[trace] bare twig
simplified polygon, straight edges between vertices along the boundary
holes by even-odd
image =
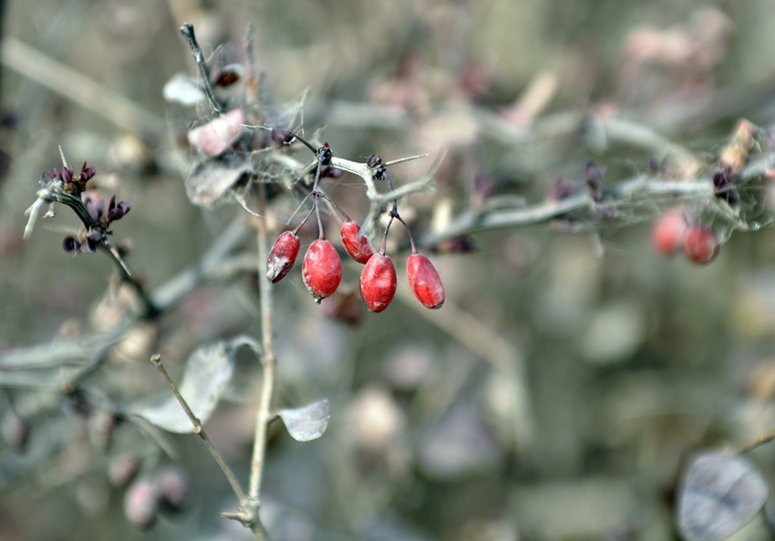
[[[210,70],[200,48],[195,36],[193,24],[185,23],[180,29],[181,34],[186,38],[189,44],[203,80],[202,86],[214,111],[219,115],[223,115],[225,112],[224,106],[215,95],[212,87]]]
[[[160,355],[156,354],[149,359],[156,367],[171,390],[190,420],[194,429],[194,433],[200,436],[205,443],[211,454],[222,470],[238,498],[241,507],[244,511],[248,509],[248,500],[233,473],[217,450],[202,426],[200,422],[191,409],[168,374],[161,361]]]
[[[571,216],[580,217],[586,212],[592,217],[596,216],[595,211],[599,204],[585,192],[559,201],[548,201],[525,207],[520,204],[517,208],[494,210],[482,213],[482,209],[472,209],[458,216],[443,231],[428,233],[420,239],[420,246],[434,246],[445,240],[476,232],[545,223],[555,219]],[[729,218],[734,229],[747,230],[747,224],[739,218],[730,215],[716,196],[712,179],[700,177],[687,181],[674,181],[643,175],[639,175],[611,187],[603,191],[604,202],[615,205],[620,202],[634,203],[640,201],[652,206],[658,198],[675,201],[685,199],[703,200],[710,208],[715,208],[718,214]],[[775,155],[758,160],[746,167],[740,174],[740,186],[761,176],[772,166]]]
[[[0,59],[5,66],[15,71],[84,108],[93,111],[121,128],[142,136],[147,136],[149,132],[159,134],[164,132],[166,125],[163,119],[132,101],[92,79],[12,37],[8,36],[2,39]]]

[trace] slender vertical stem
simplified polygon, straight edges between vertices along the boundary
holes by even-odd
[[[266,450],[268,424],[271,419],[270,411],[274,382],[274,375],[276,362],[272,334],[272,298],[271,283],[263,279],[259,279],[261,321],[262,329],[262,343],[264,354],[262,362],[263,366],[263,380],[259,408],[257,414],[253,452],[252,456],[249,495],[250,502],[256,513],[260,504],[259,496]],[[265,267],[268,254],[268,232],[265,218],[266,210],[266,197],[264,186],[260,184],[259,195],[258,243],[259,277],[263,276],[265,272]]]

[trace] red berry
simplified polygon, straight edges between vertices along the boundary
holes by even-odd
[[[334,293],[340,283],[342,275],[342,264],[334,245],[328,240],[315,240],[308,248],[303,262],[302,275],[304,283],[318,302]]]
[[[360,277],[360,289],[361,295],[370,311],[375,312],[380,312],[386,309],[393,298],[395,294],[397,286],[397,278],[395,269],[391,259],[387,256],[379,254],[374,254],[368,261],[365,266]]]
[[[708,263],[714,259],[718,253],[719,247],[712,229],[699,225],[694,225],[689,227],[685,235],[684,242],[684,251],[688,258],[692,261],[699,264],[704,264]]]
[[[357,221],[345,221],[341,227],[341,235],[344,247],[348,254],[356,261],[363,264],[367,263],[372,256],[373,252],[369,244],[369,240],[363,233]]]
[[[266,277],[270,282],[275,283],[281,280],[290,271],[294,264],[300,248],[300,239],[293,232],[287,231],[280,235],[274,244],[268,257]]]
[[[654,226],[652,233],[652,243],[656,251],[661,254],[667,256],[672,256],[682,248],[687,227],[684,215],[681,211],[674,210],[667,212],[660,216]]]
[[[444,288],[440,278],[436,270],[428,258],[421,254],[413,254],[408,258],[407,265],[407,276],[410,287],[414,295],[426,308],[437,309],[443,305],[445,298]]]

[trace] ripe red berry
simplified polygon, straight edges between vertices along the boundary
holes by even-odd
[[[293,232],[287,231],[280,235],[274,244],[268,257],[266,277],[270,282],[275,283],[281,280],[290,271],[294,264],[300,248],[300,239]]]
[[[687,228],[685,218],[681,211],[674,210],[667,212],[660,216],[654,226],[652,233],[652,243],[656,251],[661,254],[667,256],[671,256],[682,249]]]
[[[343,223],[341,227],[341,236],[344,247],[348,254],[356,261],[363,264],[367,263],[372,256],[373,252],[369,244],[368,238],[363,233],[357,221],[350,220]]]
[[[688,258],[692,261],[699,264],[704,264],[708,263],[714,259],[718,253],[719,247],[712,229],[699,225],[692,225],[686,232],[684,240],[684,251]]]
[[[440,278],[436,270],[427,257],[418,253],[410,256],[407,262],[407,274],[409,285],[414,295],[426,308],[437,309],[443,305],[445,298],[444,288]]]
[[[335,292],[341,280],[342,274],[342,264],[334,245],[328,240],[315,240],[308,248],[303,262],[302,275],[304,283],[317,302],[327,297]]]
[[[395,294],[397,286],[397,276],[393,263],[389,257],[378,253],[373,255],[368,261],[365,266],[360,277],[360,289],[361,295],[370,311],[375,312],[380,312],[386,309],[393,298]]]

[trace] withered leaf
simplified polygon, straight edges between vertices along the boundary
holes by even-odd
[[[185,183],[187,195],[192,203],[201,206],[209,206],[214,204],[225,195],[227,191],[246,175],[250,174],[253,169],[250,160],[237,156],[231,156],[227,159],[220,159],[214,158],[202,161],[196,167]]]
[[[695,457],[684,476],[679,490],[678,511],[678,526],[683,537],[689,541],[715,541],[725,538],[739,530],[755,517],[764,505],[768,497],[769,490],[758,469],[745,458],[734,455],[726,455],[716,452],[706,452]]]
[[[290,435],[296,440],[302,442],[310,441],[318,438],[323,435],[326,430],[330,417],[330,402],[326,398],[303,407],[279,410],[277,414],[283,421]]]
[[[192,352],[187,361],[182,381],[178,386],[181,394],[197,418],[203,424],[210,418],[228,385],[233,373],[236,351],[242,346],[248,346],[258,353],[261,347],[254,340],[246,336],[242,336],[229,340],[221,341],[203,346]],[[142,399],[130,405],[128,411],[165,430],[177,433],[193,433],[193,426],[180,404],[169,390],[159,398],[152,400]]]

